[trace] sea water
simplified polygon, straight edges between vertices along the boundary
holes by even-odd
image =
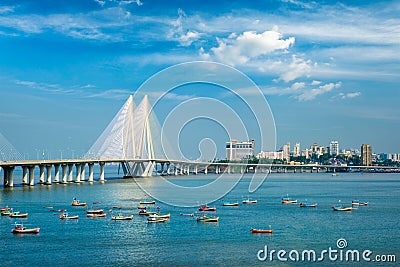
[[[248,189],[251,177],[243,177],[232,191],[222,198],[227,201],[239,201],[239,207],[222,207],[222,200],[207,204],[217,206],[218,223],[198,223],[194,217],[179,216],[180,214],[196,212],[198,208],[180,208],[156,202],[162,213],[171,213],[171,219],[165,223],[148,224],[145,216],[139,216],[137,207],[141,198],[145,196],[133,179],[109,179],[104,183],[96,182],[92,183],[41,185],[30,187],[17,186],[0,190],[0,206],[8,205],[16,210],[29,213],[28,219],[19,219],[28,227],[41,227],[40,233],[36,235],[13,235],[10,230],[17,219],[2,216],[0,220],[0,242],[2,250],[0,266],[118,266],[293,266],[316,265],[395,266],[400,260],[400,174],[378,174],[344,173],[334,177],[325,173],[292,173],[288,174],[271,174],[256,192],[249,194]],[[71,207],[73,197],[88,203],[89,207],[102,208],[108,213],[113,206],[121,206],[121,210],[112,211],[134,216],[133,221],[111,221],[109,214],[106,218],[86,218],[85,207]],[[168,178],[174,183],[190,187],[205,184],[217,177],[212,175],[188,175]],[[334,212],[331,206],[339,203],[350,205],[353,199],[369,202],[368,206],[360,207],[350,212]],[[317,208],[300,208],[298,204],[281,204],[281,198],[287,195],[301,202],[318,203]],[[70,215],[79,215],[79,220],[63,221],[51,209],[67,209]],[[396,262],[377,262],[375,255],[396,256]],[[273,228],[273,234],[251,234],[250,228],[268,229]],[[360,252],[360,259],[346,260],[345,254],[348,250]],[[248,196],[259,201],[254,205],[242,205],[241,199]],[[302,259],[302,251],[312,251],[316,253],[315,264],[313,257]],[[139,183],[156,183],[160,177],[144,178]],[[371,251],[369,263],[362,258],[362,252]],[[336,250],[336,259],[329,258],[328,249]],[[224,179],[236,179],[234,174]]]

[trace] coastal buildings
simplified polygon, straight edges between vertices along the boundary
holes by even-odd
[[[294,157],[298,157],[302,155],[301,154],[300,143],[296,143],[293,149],[293,155]]]
[[[361,161],[363,166],[371,166],[372,164],[372,147],[368,144],[362,144],[361,149]]]
[[[331,141],[330,144],[329,148],[330,154],[331,156],[335,156],[339,155],[339,142],[337,141]]]
[[[253,157],[254,155],[254,140],[252,140],[245,142],[240,142],[237,140],[233,139],[226,143],[226,158],[229,160],[235,160],[248,159]]]

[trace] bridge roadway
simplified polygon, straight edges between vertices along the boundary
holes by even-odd
[[[261,172],[265,173],[272,172],[330,172],[355,170],[356,171],[375,171],[377,168],[386,172],[399,172],[398,168],[389,167],[367,166],[341,166],[306,164],[308,165],[273,164],[224,163],[158,159],[123,159],[119,158],[109,159],[98,158],[94,159],[70,159],[48,160],[34,160],[6,161],[0,162],[0,166],[3,172],[4,178],[4,187],[14,187],[14,170],[17,166],[22,168],[22,185],[35,186],[34,169],[39,166],[39,184],[51,185],[53,183],[58,183],[65,184],[74,182],[78,183],[86,181],[90,182],[94,182],[93,171],[94,165],[98,164],[100,168],[100,174],[99,181],[103,183],[105,179],[104,175],[105,165],[113,163],[121,164],[124,172],[125,176],[151,176],[155,173],[161,175],[186,175],[191,173],[195,174],[202,173],[206,174],[210,172],[218,174],[222,172],[233,173],[239,173],[250,172],[254,173]],[[131,175],[134,166],[142,166],[142,172]],[[85,179],[85,166],[88,165],[89,175],[88,180]],[[54,167],[54,179],[52,182],[52,170]],[[73,169],[75,166],[75,177],[73,177]],[[145,164],[151,168],[145,168]],[[60,166],[61,168],[61,180],[60,177]]]

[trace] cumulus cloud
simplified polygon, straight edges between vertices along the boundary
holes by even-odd
[[[287,66],[284,72],[280,75],[280,79],[286,82],[289,82],[294,80],[300,77],[309,75],[309,74],[311,70],[311,61],[309,60],[305,60],[294,55],[292,55],[292,59],[291,63]]]
[[[345,93],[347,94],[342,93],[341,92],[338,96],[342,99],[354,98],[360,96],[361,94],[361,92],[352,92],[350,93]]]
[[[301,101],[307,101],[315,99],[318,96],[324,94],[333,90],[341,87],[341,82],[336,82],[338,83],[330,83],[322,85],[319,86],[319,87],[308,90],[303,91],[300,95],[296,96],[297,99]]]
[[[196,31],[184,30],[184,24],[186,17],[187,17],[185,13],[182,9],[178,9],[178,19],[172,22],[173,29],[170,30],[167,35],[168,39],[174,40],[179,42],[181,46],[190,46],[192,43],[200,38],[200,34]]]
[[[204,58],[214,57],[220,61],[232,65],[237,65],[244,64],[251,60],[257,59],[278,50],[284,51],[288,49],[295,43],[295,37],[290,37],[286,39],[282,39],[282,34],[278,32],[277,26],[271,30],[267,30],[262,33],[258,33],[255,31],[246,31],[238,36],[234,33],[230,34],[228,38],[220,39],[222,38],[217,38],[218,46],[210,49],[209,53],[201,53]]]

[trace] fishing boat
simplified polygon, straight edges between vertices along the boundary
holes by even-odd
[[[317,203],[313,203],[313,204],[305,202],[306,203],[300,203],[300,207],[307,208],[313,208],[317,207]]]
[[[85,211],[87,212],[85,213],[90,214],[101,214],[105,211],[102,209],[89,209]]]
[[[39,227],[33,228],[27,228],[21,223],[15,223],[15,225],[13,229],[11,229],[11,232],[15,234],[35,234],[39,233],[40,229]]]
[[[194,217],[194,213],[186,214],[188,213],[181,213],[180,216],[185,216]]]
[[[239,203],[237,202],[232,202],[234,203],[230,202],[223,202],[222,206],[239,206]]]
[[[147,215],[148,213],[146,209],[141,210],[139,211],[139,215],[144,215],[149,216]]]
[[[273,232],[273,230],[271,229],[251,229],[251,233],[263,233],[272,234]]]
[[[147,200],[143,200],[139,202],[140,205],[144,205],[151,204],[149,205],[155,204],[155,201],[150,201],[152,200],[146,201]]]
[[[293,199],[289,198],[288,194],[286,197],[282,197],[281,201],[283,205],[284,204],[297,204],[298,202],[298,200],[297,199]]]
[[[167,219],[165,218],[161,218],[149,217],[147,220],[148,223],[162,223],[167,221]]]
[[[253,200],[248,197],[247,199],[242,200],[242,203],[245,204],[256,204],[259,202],[257,200]]]
[[[70,215],[66,212],[63,213],[58,217],[62,220],[75,220],[79,218],[79,217],[80,216],[76,215],[68,216]]]
[[[140,205],[136,208],[139,209],[146,209],[148,207],[141,205]]]
[[[89,213],[88,212],[87,217],[94,218],[104,218],[108,215],[106,213],[102,213],[98,214],[94,213]]]
[[[162,218],[169,219],[170,217],[170,213],[163,215],[162,215],[158,213],[159,214],[150,214],[149,217],[152,218]]]
[[[216,206],[210,207],[206,205],[203,205],[197,210],[202,211],[216,211]]]
[[[0,212],[7,211],[11,210],[11,208],[7,206],[3,208],[0,208]]]
[[[28,215],[28,213],[21,213],[18,211],[10,213],[9,217],[14,218],[26,218]]]
[[[202,215],[204,216],[200,216],[196,218],[196,221],[199,222],[218,222],[219,218],[220,217],[214,217],[206,215]]]
[[[133,219],[133,215],[127,216],[121,215],[119,214],[115,216],[113,215],[111,216],[111,220],[131,220]]]
[[[76,199],[75,198],[71,204],[73,206],[87,206],[87,203],[85,202],[80,202],[80,201]]]
[[[9,216],[13,213],[12,212],[11,210],[4,210],[6,211],[1,211],[1,216]]]
[[[331,207],[334,209],[332,210],[337,211],[352,211],[353,207],[351,206],[346,207],[342,205],[336,205]]]
[[[352,202],[352,206],[367,206],[368,204],[368,202],[361,202],[358,200],[353,200]]]

